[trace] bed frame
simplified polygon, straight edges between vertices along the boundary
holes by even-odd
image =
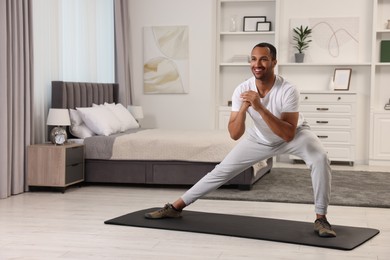
[[[86,159],[85,164],[85,182],[92,183],[140,184],[182,185],[190,185],[194,184],[216,166],[216,163],[198,162],[176,161],[109,160]],[[112,103],[118,101],[118,90],[119,86],[115,83],[111,84],[75,82],[52,81],[52,108],[62,108],[91,107],[92,103],[101,104],[105,102]],[[225,185],[235,185],[242,190],[249,190],[255,182],[272,169],[272,158],[267,159],[267,166],[261,169],[255,174],[253,166],[247,169],[226,183]]]

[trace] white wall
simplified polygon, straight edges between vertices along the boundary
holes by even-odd
[[[132,86],[133,104],[142,105],[145,118],[141,121],[142,127],[155,127],[169,129],[213,129],[215,125],[215,88],[214,84],[215,66],[215,23],[216,5],[215,1],[205,0],[192,1],[186,0],[130,0],[131,45],[132,61],[131,67],[132,73]],[[189,65],[190,69],[189,94],[143,94],[143,26],[184,25],[189,26],[189,44],[190,52]]]

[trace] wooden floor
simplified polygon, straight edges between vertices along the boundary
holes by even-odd
[[[344,225],[377,228],[381,233],[361,246],[351,251],[344,251],[249,239],[194,233],[109,225],[104,225],[104,221],[127,213],[149,207],[159,206],[180,196],[186,190],[181,188],[97,186],[71,187],[64,194],[51,191],[30,192],[0,200],[0,259],[149,259],[301,259],[360,259],[380,260],[390,259],[390,209],[345,207],[330,206],[328,217],[330,222],[339,225]],[[311,222],[314,220],[313,205],[275,203],[199,200],[188,208],[193,210],[285,219]]]

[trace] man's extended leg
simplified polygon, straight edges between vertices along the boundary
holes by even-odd
[[[155,212],[147,213],[144,217],[151,218],[155,218],[170,217],[170,215],[176,216],[175,211],[179,212],[184,208],[206,194],[216,189],[237,175],[241,172],[257,162],[273,156],[274,148],[257,143],[250,135],[238,143],[229,154],[225,157],[223,161],[219,164],[186,192],[184,193],[182,197],[177,200],[172,204],[167,204],[166,206],[167,210],[163,211],[158,214]]]

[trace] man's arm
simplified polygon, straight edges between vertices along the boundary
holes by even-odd
[[[233,140],[238,140],[245,132],[245,126],[246,114],[247,110],[250,105],[251,104],[247,102],[243,102],[238,112],[235,111],[231,112],[230,118],[229,121],[228,128],[230,135]]]
[[[288,142],[292,140],[295,136],[297,124],[299,116],[299,112],[283,113],[282,112],[281,117],[280,119],[276,117],[268,110],[263,106],[259,109],[256,109],[273,132],[285,141]]]
[[[299,116],[299,112],[282,113],[280,119],[275,116],[260,103],[260,99],[258,93],[254,91],[246,91],[241,96],[243,100],[250,103],[253,109],[259,113],[263,119],[274,133],[287,142],[291,141],[295,136]]]

